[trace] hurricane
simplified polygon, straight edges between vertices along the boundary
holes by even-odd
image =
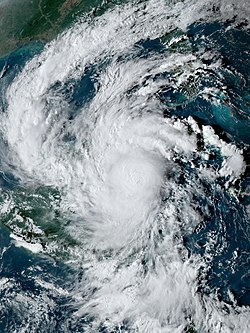
[[[249,44],[249,7],[246,1],[150,0],[116,3],[99,15],[82,15],[67,29],[38,49],[26,49],[18,67],[2,62],[0,142],[1,150],[1,218],[8,231],[11,245],[2,247],[2,259],[12,248],[34,264],[20,268],[20,274],[0,273],[2,332],[60,332],[209,333],[249,332],[249,236],[249,197],[247,149],[250,143],[249,134]],[[222,44],[228,41],[228,49]]]

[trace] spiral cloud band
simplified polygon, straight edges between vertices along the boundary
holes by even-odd
[[[1,130],[8,145],[7,163],[15,166],[15,174],[25,183],[32,182],[58,188],[62,194],[61,209],[74,215],[66,230],[77,242],[77,264],[84,272],[82,279],[71,290],[72,303],[75,309],[74,321],[88,317],[89,323],[83,323],[84,332],[98,332],[102,324],[108,332],[126,332],[154,333],[181,332],[193,325],[201,332],[246,332],[250,329],[247,309],[224,311],[216,297],[199,295],[197,282],[199,271],[205,265],[201,256],[188,255],[181,238],[200,223],[204,213],[191,203],[195,195],[203,196],[202,178],[213,180],[221,176],[233,181],[244,171],[244,161],[240,150],[218,138],[210,126],[199,127],[193,119],[180,120],[175,117],[164,117],[165,107],[158,96],[165,87],[183,85],[198,70],[214,70],[220,66],[220,61],[208,64],[201,60],[214,56],[213,51],[171,53],[166,42],[162,50],[145,54],[143,42],[163,38],[166,33],[178,28],[184,29],[194,21],[209,16],[211,1],[200,2],[196,1],[153,1],[117,7],[90,22],[83,19],[48,45],[42,52],[27,63],[8,89],[7,94],[8,107]],[[182,185],[179,179],[184,167],[188,166],[184,175],[188,180],[188,168],[194,168],[193,160],[206,160],[207,152],[198,149],[197,137],[202,133],[205,146],[216,146],[224,159],[222,168],[216,171],[201,164],[193,180]],[[88,92],[86,98],[74,105],[72,95],[81,95],[81,85]],[[224,6],[224,1],[217,1],[218,5]],[[229,15],[225,7],[223,16]],[[195,3],[196,13],[191,11]],[[186,16],[183,8],[189,8]]]

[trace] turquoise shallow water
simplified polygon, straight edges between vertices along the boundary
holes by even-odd
[[[164,70],[160,73],[148,75],[153,83],[163,78],[166,82],[150,98],[159,102],[165,119],[172,117],[183,121],[192,115],[200,129],[205,125],[211,125],[220,139],[242,150],[246,166],[245,170],[230,186],[226,186],[229,176],[214,179],[203,178],[198,185],[204,189],[202,193],[198,191],[188,194],[190,183],[195,187],[198,182],[201,165],[219,171],[224,160],[220,149],[212,144],[207,148],[201,133],[197,135],[197,155],[190,160],[183,160],[181,154],[174,153],[175,166],[167,173],[177,189],[167,188],[161,192],[161,203],[170,202],[175,206],[181,229],[173,235],[182,245],[184,261],[196,255],[204,259],[197,276],[197,293],[201,298],[213,295],[228,312],[250,307],[249,249],[250,251],[249,203],[250,83],[249,69],[250,55],[250,32],[241,25],[229,29],[231,22],[221,23],[202,22],[190,25],[185,32],[175,29],[163,37],[141,40],[137,41],[125,54],[116,56],[121,65],[129,59],[142,59],[148,61],[156,56],[163,57],[172,54],[190,54],[214,51],[214,58],[202,57],[202,63],[208,66],[220,60],[220,66],[196,68],[194,72],[185,82],[177,84],[181,71]],[[0,331],[4,332],[39,332],[93,332],[136,332],[129,319],[111,327],[105,321],[95,326],[95,315],[90,315],[76,317],[71,293],[74,286],[83,282],[88,273],[78,264],[72,264],[78,254],[74,253],[80,241],[69,233],[67,227],[79,219],[74,209],[62,209],[62,199],[65,189],[30,179],[24,181],[17,171],[14,158],[10,158],[10,146],[3,134],[0,140],[1,154],[0,193],[1,213],[0,236],[0,295],[1,299],[0,312]],[[69,153],[77,144],[78,137],[76,132],[70,132],[68,124],[77,121],[79,113],[92,102],[99,90],[98,73],[106,70],[110,64],[110,59],[90,63],[80,75],[67,78],[63,81],[59,80],[49,87],[49,93],[57,96],[67,102],[68,108],[58,135]],[[0,60],[0,89],[1,97],[0,104],[2,115],[8,113],[8,88],[29,59],[42,52],[44,44],[30,44]],[[184,209],[190,203],[202,217],[199,223],[187,229],[183,228],[181,218],[185,219]],[[42,253],[33,253],[22,247],[16,247],[13,234],[29,244],[39,244]],[[125,92],[129,96],[148,85],[146,78]],[[207,333],[198,329],[191,318],[183,331]],[[174,191],[178,192],[178,188],[187,193],[190,202],[178,198]],[[163,227],[155,239],[157,248],[161,246],[164,236]],[[56,107],[56,101],[47,99],[45,112]],[[142,264],[146,273],[150,268],[145,254]],[[86,290],[81,293],[87,300],[95,291],[94,287],[85,296]],[[166,43],[172,39],[171,45],[166,52]],[[206,160],[201,156],[202,151],[207,153]],[[102,256],[110,258],[107,250]],[[194,132],[190,125],[189,131]]]

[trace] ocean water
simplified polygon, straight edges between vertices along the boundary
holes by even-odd
[[[250,77],[249,72],[250,58],[249,9],[246,1],[201,1],[195,0],[175,1],[149,0],[117,5],[95,18],[85,15],[49,44],[31,43],[0,59],[0,107],[1,111],[0,134],[0,254],[0,333],[58,332],[188,333],[246,333],[250,331],[249,214]]]

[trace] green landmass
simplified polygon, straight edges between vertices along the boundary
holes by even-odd
[[[14,0],[10,2],[0,0],[0,56],[6,55],[17,48],[31,41],[42,41],[47,42],[56,37],[58,33],[62,32],[66,28],[70,26],[80,15],[87,13],[91,16],[96,16],[100,15],[106,10],[113,7],[114,5],[123,3],[130,0]]]
[[[46,252],[52,256],[60,255],[61,258],[67,256],[69,248],[73,248],[77,243],[75,239],[73,239],[67,231],[67,227],[70,222],[69,216],[63,212],[60,211],[61,196],[59,191],[51,187],[42,186],[35,188],[28,188],[28,189],[20,187],[14,190],[1,190],[0,203],[0,223],[6,227],[15,235],[30,243],[37,243],[41,244]],[[57,244],[57,246],[53,248],[52,244]]]

